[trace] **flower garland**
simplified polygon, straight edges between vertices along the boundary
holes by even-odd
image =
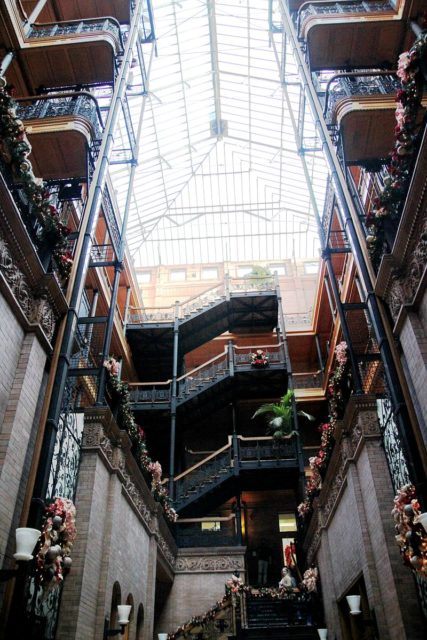
[[[408,484],[400,488],[394,499],[394,507],[391,513],[394,519],[396,532],[396,541],[400,549],[404,564],[423,577],[427,579],[427,533],[423,526],[419,520],[420,512],[420,505],[416,497],[415,486]]]
[[[25,126],[16,113],[16,106],[10,95],[11,88],[3,77],[0,77],[0,156],[3,161],[10,166],[14,177],[21,185],[31,205],[31,214],[37,221],[39,225],[37,236],[39,246],[47,245],[51,251],[59,274],[64,279],[68,279],[73,262],[72,254],[67,250],[68,236],[71,230],[61,222],[59,212],[51,202],[49,193],[42,179],[36,178],[33,172],[32,165],[28,158],[31,152],[31,147],[26,136]]]
[[[402,88],[397,92],[396,124],[394,131],[395,143],[391,156],[391,160],[387,168],[389,175],[385,180],[382,192],[374,201],[373,209],[368,213],[366,221],[369,232],[367,239],[368,248],[373,265],[377,268],[384,252],[385,234],[385,220],[398,221],[401,213],[401,207],[409,186],[412,165],[415,157],[419,132],[419,127],[417,119],[421,104],[423,81],[421,69],[422,63],[426,63],[427,51],[427,32],[422,32],[417,38],[414,44],[409,51],[402,53],[399,57],[397,74],[401,81]]]
[[[46,589],[58,586],[63,580],[65,575],[69,572],[72,562],[70,554],[76,535],[75,518],[76,510],[72,500],[56,496],[51,504],[47,505],[45,509],[45,518],[42,529],[40,541],[40,547],[36,557],[36,576],[40,584]]]
[[[317,592],[317,584],[319,575],[316,567],[313,566],[304,571],[302,583],[309,594],[310,593]]]
[[[242,580],[235,574],[225,582],[225,596],[211,608],[203,614],[199,616],[194,616],[182,625],[181,625],[172,633],[168,635],[168,640],[176,640],[180,636],[185,636],[190,633],[195,634],[197,628],[202,628],[209,622],[214,619],[219,612],[232,605],[232,596],[242,593],[251,598],[267,598],[273,600],[281,600],[285,599],[294,600],[306,600],[309,592],[304,583],[300,584],[303,590],[295,589],[279,589],[267,587],[260,587],[255,588],[249,585],[243,584]]]
[[[108,387],[113,399],[118,405],[118,414],[117,419],[119,424],[128,434],[132,443],[135,458],[143,474],[151,483],[151,491],[154,499],[162,505],[165,516],[169,521],[174,522],[177,520],[178,516],[170,500],[167,489],[162,482],[162,467],[158,461],[154,462],[149,455],[146,444],[144,431],[136,422],[131,408],[130,399],[130,395],[128,385],[120,380],[118,376],[120,369],[119,363],[114,357],[110,357],[103,363],[108,373]]]
[[[268,356],[263,350],[259,349],[254,353],[250,353],[251,362],[251,366],[256,367],[264,367],[268,366],[269,362],[269,360]]]
[[[317,455],[309,458],[309,466],[312,471],[312,475],[307,479],[305,487],[305,500],[297,506],[297,513],[301,520],[308,516],[312,509],[314,499],[320,490],[322,483],[322,479],[321,474],[326,471],[332,452],[334,441],[334,433],[337,420],[341,418],[344,412],[345,406],[345,395],[344,390],[350,386],[351,382],[351,370],[349,364],[347,343],[343,341],[336,346],[335,353],[337,364],[333,373],[330,378],[328,386],[328,399],[329,421],[320,425],[318,429],[321,434],[321,441],[319,450]]]

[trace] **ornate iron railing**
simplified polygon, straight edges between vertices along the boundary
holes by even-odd
[[[175,478],[175,499],[177,506],[182,502],[193,494],[197,494],[204,490],[205,485],[212,485],[220,480],[220,478],[231,474],[232,468],[231,441],[229,443],[210,456],[187,471]]]
[[[384,74],[378,72],[378,74],[358,72],[352,73],[344,73],[333,77],[328,83],[325,96],[325,108],[324,110],[327,123],[332,121],[336,105],[344,98],[354,96],[360,97],[386,95],[394,95],[400,86],[400,83],[397,77],[390,73]]]
[[[370,1],[364,0],[348,0],[345,2],[328,2],[312,4],[304,4],[296,17],[298,31],[305,20],[312,16],[324,16],[340,14],[354,14],[379,13],[389,11],[393,11],[393,7],[389,0],[374,0]]]
[[[252,354],[257,350],[262,350],[264,355],[267,359],[269,364],[277,364],[286,362],[283,344],[277,344],[275,345],[268,345],[246,346],[241,347],[237,346],[233,346],[234,354],[234,362],[236,366],[243,365],[251,365],[252,361]]]
[[[116,19],[111,18],[96,19],[73,20],[64,22],[37,24],[32,24],[29,32],[28,37],[33,39],[48,38],[63,36],[74,36],[78,34],[98,33],[98,34],[107,32],[112,34],[118,43],[122,44],[120,25]]]
[[[319,370],[314,372],[294,373],[292,375],[293,388],[297,389],[316,388],[323,387],[324,380],[324,376],[322,371]]]
[[[203,310],[226,299],[229,295],[234,293],[271,292],[276,290],[276,282],[274,276],[257,278],[256,276],[245,278],[227,278],[221,283],[177,305],[161,307],[149,307],[139,308],[131,307],[128,320],[129,324],[136,324],[165,322],[172,323],[176,317],[182,322]]]
[[[411,483],[409,472],[394,415],[390,399],[386,396],[377,400],[377,410],[380,427],[382,433],[384,450],[388,464],[393,487],[396,494],[403,485]]]
[[[17,110],[17,116],[23,120],[36,120],[46,118],[52,118],[64,116],[78,116],[83,117],[91,123],[93,130],[93,137],[97,139],[101,138],[103,125],[101,116],[96,99],[90,94],[86,92],[77,92],[73,93],[57,93],[41,98],[34,99],[29,105],[27,99],[18,99]]]
[[[285,312],[284,316],[286,328],[288,330],[296,330],[302,328],[306,329],[312,325],[312,310],[306,312],[294,313],[287,313]]]
[[[247,438],[242,436],[238,436],[238,458],[243,467],[245,462],[262,462],[277,461],[289,459],[295,459],[297,456],[297,440],[293,438],[287,440],[277,441],[270,437]]]
[[[212,517],[211,520],[217,528],[203,529],[202,526],[206,519],[192,520],[179,519],[175,526],[175,538],[176,542],[179,547],[201,547],[224,546],[233,546],[238,543],[236,532],[235,515],[229,517]]]
[[[169,379],[168,381],[155,383],[137,383],[135,384],[129,383],[130,403],[139,403],[154,404],[170,402],[171,398],[171,382]]]
[[[178,400],[182,400],[187,398],[193,393],[199,390],[228,373],[229,367],[228,351],[226,349],[223,353],[210,360],[206,363],[177,379],[178,390],[177,395]]]

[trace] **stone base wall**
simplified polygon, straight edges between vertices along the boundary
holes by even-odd
[[[244,575],[245,565],[244,561],[245,547],[213,547],[211,548],[188,548],[179,550],[175,566],[175,577],[173,585],[164,608],[156,625],[156,633],[171,633],[178,627],[194,616],[203,614],[225,595],[225,581],[231,576],[234,571],[239,571],[242,579]]]
[[[82,455],[76,499],[76,525],[78,533],[72,554],[73,563],[71,573],[65,581],[56,640],[91,640],[102,636],[105,617],[110,617],[113,589],[120,588],[120,604],[133,603],[133,618],[126,635],[127,640],[152,639],[153,632],[156,568],[161,562],[163,579],[166,574],[172,583],[176,549],[161,515],[161,509],[151,496],[130,452],[130,443],[126,433],[119,430],[110,413],[92,410],[85,415]],[[138,610],[144,611],[143,621],[137,629]]]
[[[344,600],[342,614],[350,619],[345,597],[360,579],[364,580],[369,610],[363,614],[369,616],[371,625],[377,623],[379,637],[383,640],[421,640],[424,636],[422,615],[418,605],[413,577],[409,569],[404,567],[395,540],[394,523],[391,514],[394,496],[380,434],[374,400],[365,396],[359,399],[352,397],[343,422],[337,425],[337,442],[305,543],[309,562],[315,562],[319,569],[326,621],[331,636],[340,640],[345,638],[340,617],[338,603]]]

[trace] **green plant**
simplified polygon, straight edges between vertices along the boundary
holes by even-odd
[[[298,433],[294,428],[294,392],[290,389],[286,394],[282,396],[279,403],[268,403],[261,406],[253,415],[252,419],[260,415],[266,414],[268,419],[267,432],[272,434],[273,438],[278,440],[290,438]],[[299,410],[296,414],[313,422],[314,417],[306,412]]]

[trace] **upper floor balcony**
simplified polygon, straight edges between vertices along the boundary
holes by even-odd
[[[344,161],[348,164],[355,164],[376,158],[384,158],[388,155],[393,144],[393,133],[395,122],[396,92],[399,88],[400,84],[395,76],[386,72],[355,72],[350,72],[332,76],[326,86],[324,110],[327,123],[339,136]]]
[[[38,19],[41,21],[52,21],[56,18],[63,20],[73,20],[97,18],[101,18],[107,16],[112,17],[122,24],[127,24],[130,22],[131,12],[135,3],[133,0],[48,0]],[[26,14],[29,16],[37,4],[36,0],[21,0],[22,7]]]
[[[51,180],[63,178],[81,178],[86,181],[88,168],[88,149],[94,151],[94,144],[102,136],[102,117],[96,100],[89,92],[70,92],[51,94],[34,98],[17,98],[18,105],[17,114],[25,123],[26,131],[32,147],[32,152],[30,158],[36,175],[41,175],[44,179]]]
[[[401,19],[395,8],[395,3],[389,0],[349,0],[345,2],[304,2],[294,15],[299,36],[306,44],[308,60],[312,70],[343,68],[363,68],[393,64],[399,55],[407,23]]]
[[[42,88],[47,88],[109,84],[113,83],[116,69],[116,59],[123,50],[123,43],[121,27],[118,21],[111,17],[60,21],[38,22],[27,25],[13,2],[0,9],[2,19],[0,23],[0,46],[6,50],[15,50],[16,54],[7,74],[8,81],[13,84],[20,95],[37,92]]]

